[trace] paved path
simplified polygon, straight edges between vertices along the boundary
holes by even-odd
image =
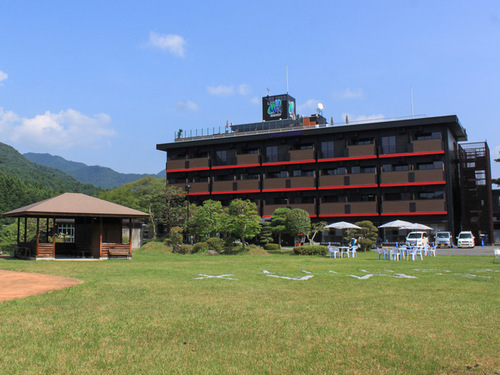
[[[493,256],[493,248],[500,248],[500,244],[496,246],[488,246],[480,247],[482,246],[477,246],[473,248],[449,248],[451,249],[445,248],[438,248],[436,252],[437,255],[489,255]]]

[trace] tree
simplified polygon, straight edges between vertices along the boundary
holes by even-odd
[[[206,200],[201,207],[198,207],[190,223],[191,232],[201,238],[204,238],[212,236],[221,231],[225,213],[220,201]]]
[[[281,250],[282,236],[285,232],[286,234],[286,229],[285,225],[287,216],[291,210],[286,207],[281,207],[276,209],[273,213],[271,217],[271,225],[273,233],[278,236],[278,243]]]
[[[157,219],[161,218],[165,210],[165,203],[166,187],[163,179],[159,179],[151,176],[148,176],[136,181],[122,185],[122,186],[114,189],[100,192],[98,197],[102,199],[122,205],[148,213],[149,215],[149,222],[153,230],[153,235],[156,239],[156,224]]]
[[[178,186],[174,185],[167,185],[164,198],[165,204],[164,214],[162,220],[161,220],[165,226],[165,232],[170,234],[170,230],[175,227],[181,227],[185,223],[185,219],[187,216],[187,211],[185,203],[186,197],[183,189]]]
[[[231,237],[240,239],[243,246],[243,251],[245,248],[245,240],[253,238],[259,233],[261,217],[257,214],[257,207],[255,203],[248,200],[234,199],[228,208],[228,214],[224,221],[225,230]]]
[[[302,209],[295,208],[290,211],[287,216],[285,224],[286,232],[292,236],[301,238],[307,234],[310,230],[311,225],[310,218],[308,212]]]
[[[265,245],[269,243],[273,242],[272,233],[271,222],[267,221],[263,221],[262,223],[261,221],[261,226],[259,238],[259,241],[261,245]]]
[[[311,224],[311,228],[309,232],[307,233],[307,237],[311,246],[314,239],[318,232],[320,232],[324,230],[328,223],[323,221],[319,221],[321,222],[318,222]]]
[[[348,235],[349,239],[354,238],[358,240],[358,245],[361,250],[365,251],[370,250],[377,241],[378,233],[378,229],[370,220],[363,221],[354,223],[362,229],[354,229],[348,231]]]

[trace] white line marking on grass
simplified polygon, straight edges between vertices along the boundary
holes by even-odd
[[[363,276],[351,275],[346,275],[349,276],[356,278],[360,280],[365,280],[375,275],[372,274],[368,274]]]
[[[313,275],[308,275],[300,277],[296,277],[282,276],[274,274],[266,270],[263,270],[263,273],[267,275],[265,276],[279,278],[290,280],[305,281],[315,276]],[[307,271],[306,271],[302,271],[304,272],[311,273]]]
[[[402,274],[397,273],[396,276],[393,277],[400,278],[407,278],[414,279],[418,277],[414,276]]]
[[[338,272],[330,270],[327,272],[337,274]]]
[[[305,271],[307,270],[302,270],[302,272],[310,274],[313,272]]]
[[[231,278],[228,276],[233,276],[232,274],[214,275],[199,274],[200,277],[194,278],[197,279],[204,279],[215,278],[227,280],[237,280],[239,279]]]

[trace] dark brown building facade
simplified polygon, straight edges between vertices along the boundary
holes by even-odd
[[[459,142],[467,141],[467,134],[456,116],[427,117],[334,126],[327,124],[320,115],[304,119],[292,119],[231,126],[231,132],[201,136],[178,138],[173,142],[157,145],[157,149],[167,152],[167,184],[176,185],[184,189],[189,184],[189,200],[200,204],[207,199],[219,200],[225,205],[235,198],[249,199],[257,204],[261,216],[268,219],[277,207],[301,208],[307,211],[312,219],[329,221],[348,220],[353,222],[367,219],[378,225],[396,219],[400,219],[427,224],[438,230],[450,230],[456,235],[462,229],[463,215],[461,208],[466,192],[460,187],[461,149]],[[476,230],[488,231],[486,226]]]

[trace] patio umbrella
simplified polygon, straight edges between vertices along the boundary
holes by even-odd
[[[339,221],[341,222],[336,222],[328,225],[324,228],[329,229],[337,229],[341,230],[348,229],[360,229],[362,228],[354,224],[343,221]]]
[[[399,229],[408,230],[423,231],[427,230],[431,230],[434,229],[430,227],[423,224],[415,223],[411,223],[411,225],[400,227]]]
[[[402,220],[395,220],[390,222],[389,222],[378,227],[379,228],[397,228],[399,229],[407,226],[411,226],[412,224],[412,223]]]

